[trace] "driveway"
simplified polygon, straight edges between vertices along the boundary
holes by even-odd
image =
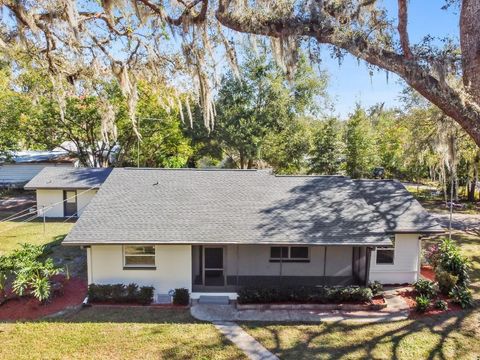
[[[463,231],[467,232],[480,233],[480,215],[476,214],[458,214],[454,213],[452,219],[452,228],[455,230]],[[448,213],[432,213],[432,215],[436,217],[441,226],[448,229],[450,216]]]

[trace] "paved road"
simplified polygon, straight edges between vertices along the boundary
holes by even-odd
[[[452,228],[456,230],[480,233],[480,215],[474,214],[476,215],[468,214],[455,214],[454,212],[452,222]],[[449,218],[450,218],[448,213],[432,213],[437,219],[441,226],[447,228],[449,227]]]

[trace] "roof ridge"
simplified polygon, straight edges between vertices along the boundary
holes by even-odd
[[[123,167],[121,168],[117,168],[115,169],[132,170],[145,170],[168,171],[212,171],[226,172],[230,171],[237,172],[257,172],[264,171],[261,169],[239,169],[217,168],[162,168],[140,167]]]

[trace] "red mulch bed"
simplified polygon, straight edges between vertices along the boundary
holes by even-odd
[[[428,265],[425,265],[421,267],[421,275],[426,278],[432,281],[436,281],[435,278],[435,273],[432,267]]]
[[[432,304],[426,312],[422,313],[416,311],[415,309],[416,303],[415,299],[418,294],[413,290],[407,290],[399,293],[408,305],[410,309],[410,313],[409,318],[417,318],[428,317],[446,313],[459,311],[463,309],[457,304],[453,303],[451,299],[446,296],[439,294],[437,298],[446,301],[448,304],[448,310],[444,310],[436,309]],[[433,303],[436,299],[432,301]]]
[[[385,300],[383,296],[384,295],[377,295],[372,298],[371,303],[374,305],[381,305],[385,304]]]
[[[14,298],[8,300],[0,306],[0,321],[33,320],[49,315],[53,314],[71,306],[80,305],[86,296],[87,290],[87,285],[84,280],[76,278],[71,278],[65,281],[63,290],[63,294],[56,294],[48,303],[44,304],[33,298],[29,297]]]

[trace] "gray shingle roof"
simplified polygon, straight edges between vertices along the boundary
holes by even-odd
[[[419,204],[408,193],[399,183],[391,181],[377,182],[357,181],[344,177],[275,176],[263,171],[248,171],[169,169],[124,169],[116,168],[111,174],[64,241],[65,244],[126,243],[246,243],[345,244],[390,244],[390,231],[436,232],[442,230]]]
[[[23,187],[28,190],[33,189],[80,189],[99,188],[108,177],[112,169],[110,168],[76,168],[54,167],[46,167]]]

